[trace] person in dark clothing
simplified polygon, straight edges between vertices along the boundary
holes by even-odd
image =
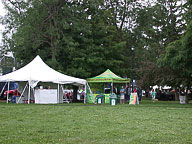
[[[125,98],[126,102],[129,102],[130,98],[131,90],[128,84],[125,91]]]
[[[117,92],[117,88],[118,87],[114,86],[113,91],[113,93],[117,94],[118,90]]]
[[[145,94],[146,98],[150,97],[149,96],[149,91],[146,91]]]
[[[137,89],[137,93],[139,100],[140,102],[142,97],[142,92],[141,88],[139,88]]]

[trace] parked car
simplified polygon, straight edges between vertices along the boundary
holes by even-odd
[[[157,99],[163,101],[174,101],[175,99],[175,91],[174,91],[170,89],[162,89],[162,90],[157,92]]]

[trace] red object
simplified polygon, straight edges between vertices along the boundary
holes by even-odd
[[[30,98],[30,103],[35,103],[35,100],[31,100]],[[28,100],[23,100],[23,103],[28,103]]]
[[[35,100],[30,100],[30,103],[35,103]]]
[[[69,93],[66,93],[66,96],[70,97],[71,96],[71,92],[67,92]]]
[[[18,92],[17,88],[16,90],[12,90],[6,91],[4,93],[4,97],[6,97],[8,92],[9,92],[9,95],[16,96],[21,96],[20,92]]]
[[[23,100],[23,103],[28,103],[28,100]]]

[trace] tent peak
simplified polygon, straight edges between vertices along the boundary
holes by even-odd
[[[88,82],[121,82],[126,83],[124,82],[129,82],[129,79],[125,79],[120,77],[121,76],[118,76],[108,69],[106,71],[99,75],[94,77],[90,78],[87,79]]]
[[[45,63],[43,61],[38,54],[32,61],[23,67],[13,72],[0,77],[0,81],[5,81],[3,82],[12,81],[27,81],[31,82],[32,81],[37,82],[35,81],[42,82],[50,82],[62,84],[77,84],[81,85],[82,84],[86,84],[86,80],[73,77],[66,75],[63,74],[55,70],[50,67]]]
[[[38,55],[33,59],[40,59],[42,58]]]

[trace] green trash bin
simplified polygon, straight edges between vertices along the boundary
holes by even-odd
[[[100,104],[105,103],[105,96],[101,94],[97,95],[95,99],[95,103]]]
[[[109,97],[110,101],[110,105],[116,105],[117,103],[117,95],[115,94],[111,94]]]

